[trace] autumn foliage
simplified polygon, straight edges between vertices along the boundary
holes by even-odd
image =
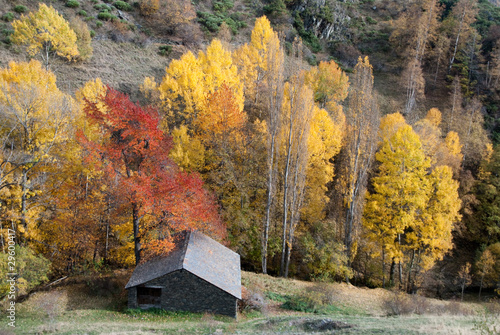
[[[70,28],[69,24],[53,7],[49,7],[40,2],[38,11],[30,13],[27,17],[23,15],[21,19],[13,22],[14,33],[12,37],[13,42],[17,44],[26,45],[28,53],[32,56],[37,55],[39,52],[48,70],[49,64],[49,55],[53,53],[70,60],[79,54],[76,42],[77,37],[74,31]]]
[[[116,183],[115,196],[124,199],[130,210],[134,232],[136,263],[141,259],[141,251],[148,257],[167,252],[172,246],[172,234],[187,229],[198,229],[219,238],[224,237],[223,227],[217,212],[217,207],[203,188],[203,183],[197,175],[181,172],[168,155],[173,141],[158,128],[159,119],[156,112],[149,108],[142,108],[130,102],[127,96],[109,88],[105,96],[101,98],[104,108],[99,107],[98,102],[87,101],[84,111],[89,119],[101,127],[102,141],[91,141],[80,131],[78,135],[79,140],[86,150],[86,160],[96,168],[103,171],[106,177]]]
[[[474,246],[476,256],[461,276],[474,274],[480,288],[494,285],[498,275],[500,197],[498,191],[499,147],[493,149],[484,123],[482,97],[474,97],[474,49],[476,4],[469,0],[461,0],[445,10],[436,0],[419,0],[409,4],[398,20],[391,21],[392,36],[385,35],[404,65],[393,66],[403,80],[398,95],[379,102],[374,68],[367,56],[358,58],[349,74],[335,60],[305,63],[307,48],[298,37],[292,42],[277,32],[266,17],[256,18],[249,42],[232,48],[227,34],[213,40],[202,50],[190,50],[169,62],[162,76],[145,78],[137,92],[142,106],[95,77],[73,92],[63,93],[58,87],[48,59],[54,54],[67,59],[85,59],[93,53],[87,23],[75,19],[70,26],[53,8],[40,4],[39,10],[13,22],[12,42],[26,46],[30,57],[42,57],[46,66],[37,61],[11,63],[0,71],[0,240],[5,246],[6,227],[14,227],[21,246],[49,258],[54,274],[75,273],[91,269],[129,267],[172,250],[178,232],[197,229],[223,242],[241,255],[244,268],[284,276],[297,276],[320,280],[356,280],[364,284],[416,291],[432,279],[441,263],[459,243]],[[159,25],[168,34],[180,34],[195,23],[196,15],[191,2],[144,0],[137,2],[146,25]],[[431,81],[447,71],[449,99],[437,108],[426,99]],[[485,82],[491,87],[499,79],[499,55],[491,57]],[[113,23],[127,34],[132,34],[125,22]],[[434,79],[428,72],[428,65],[435,62]],[[490,46],[497,54],[499,45]]]

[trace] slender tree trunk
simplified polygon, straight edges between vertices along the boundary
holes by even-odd
[[[399,274],[399,284],[400,288],[402,287],[403,283],[402,265],[402,263],[400,260],[398,264]]]
[[[395,284],[395,270],[396,264],[394,259],[393,257],[390,269],[390,286],[394,286]]]
[[[463,149],[462,168],[464,167],[466,159],[467,150],[470,138],[470,135],[472,128],[473,117],[475,112],[473,106],[471,106],[471,110],[469,122],[466,139],[465,144]]]
[[[280,269],[280,276],[285,277],[285,262],[286,256],[287,226],[289,194],[289,181],[288,181],[290,169],[290,162],[292,153],[293,137],[293,126],[294,124],[293,111],[290,111],[290,116],[289,133],[287,147],[287,153],[285,169],[284,174],[284,180],[283,209],[283,224],[282,247],[282,251]],[[293,109],[293,97],[290,103]]]
[[[480,284],[479,295],[478,297],[480,300],[481,296],[482,289],[484,278],[484,272],[483,272],[481,276]],[[484,271],[484,269],[482,270]]]
[[[459,29],[457,35],[457,39],[456,37],[455,44],[453,53],[449,66],[448,73],[452,72],[451,71],[452,66],[453,66],[457,51],[460,37],[463,23],[465,16],[466,13],[465,8],[462,14],[462,17],[460,21]]]
[[[132,205],[133,228],[134,240],[134,249],[136,264],[137,265],[139,264],[141,259],[140,255],[141,247],[141,242],[139,232],[139,220],[140,222],[139,214],[139,210],[137,204],[134,202]]]
[[[442,51],[440,50],[439,49],[438,57],[436,63],[436,68],[434,76],[434,85],[438,84],[437,83],[437,79],[439,70],[439,67],[441,60]]]
[[[95,242],[95,243],[93,255],[93,265],[95,266],[98,250],[98,241]]]
[[[384,290],[386,286],[385,279],[385,252],[383,246],[382,248],[382,272],[383,286]]]
[[[48,71],[50,67],[49,62],[49,55],[51,47],[51,43],[49,42],[45,42],[44,44],[44,48],[45,56],[42,56],[43,59],[45,63],[45,69]]]
[[[414,264],[415,256],[415,250],[412,250],[412,255],[408,272],[407,285],[407,293],[411,293],[413,290],[412,272]]]
[[[346,248],[347,264],[350,268],[351,264],[352,254],[352,234],[354,222],[354,211],[356,207],[358,195],[359,185],[362,180],[362,174],[359,168],[360,153],[361,139],[361,126],[362,125],[358,124],[358,128],[355,135],[355,147],[352,152],[355,156],[353,171],[354,180],[351,186],[352,190],[351,194],[352,194],[346,213],[346,218],[344,230],[345,230],[345,236],[344,243]],[[366,166],[368,162],[365,162],[365,166]]]
[[[5,248],[3,229],[3,225],[1,219],[0,221],[0,240],[2,248],[2,253],[5,253],[6,249]]]
[[[458,85],[454,85],[454,89],[452,107],[448,128],[448,132],[450,131],[453,126],[454,118],[455,111],[457,106],[456,107],[457,94],[458,94],[457,90],[459,89]]]
[[[27,170],[23,168],[22,172],[21,189],[22,194],[21,197],[21,213],[20,220],[21,224],[24,229],[24,242],[26,242],[26,240],[28,233],[28,225],[26,217],[27,209],[27,194],[28,190],[27,183],[27,175],[28,171]]]
[[[268,178],[266,207],[266,211],[264,225],[262,247],[262,270],[263,274],[267,274],[267,258],[268,246],[269,234],[270,220],[272,200],[272,196],[274,181],[273,179],[274,175],[274,156],[275,148],[276,134],[274,131],[271,135],[271,139],[270,158],[270,162],[268,168]]]
[[[104,263],[108,264],[108,259],[109,241],[109,220],[107,220],[106,225],[106,239],[105,246],[104,259]]]
[[[466,281],[466,279],[463,279],[462,283],[461,298],[461,302],[463,302],[464,292]]]
[[[300,220],[300,210],[302,206],[303,189],[303,184],[299,180],[299,174],[304,172],[303,171],[299,171],[301,167],[300,164],[300,155],[303,154],[299,148],[296,153],[295,166],[294,180],[293,185],[293,191],[294,189],[292,200],[290,220],[289,233],[287,246],[287,250],[285,270],[285,277],[287,279],[289,271],[289,267],[291,256],[292,247],[293,247],[294,234],[296,227]]]

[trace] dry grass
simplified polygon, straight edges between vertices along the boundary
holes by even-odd
[[[60,89],[71,94],[89,80],[99,77],[105,83],[121,91],[128,93],[136,92],[146,76],[153,77],[159,82],[164,75],[166,67],[169,63],[171,58],[177,58],[187,50],[182,46],[174,46],[169,59],[158,54],[159,44],[152,43],[143,47],[130,43],[117,43],[110,40],[92,40],[94,51],[92,58],[86,61],[75,63],[69,63],[65,60],[54,57],[51,68],[58,78],[57,82]],[[12,46],[7,49],[0,46],[0,67],[6,67],[10,61],[28,61],[27,57],[20,47]]]
[[[240,314],[238,321],[208,314],[170,313],[163,314],[126,312],[126,296],[123,288],[130,273],[122,273],[106,276],[92,276],[72,278],[49,291],[41,291],[31,295],[27,300],[16,305],[18,313],[16,333],[21,334],[46,333],[77,334],[179,334],[306,334],[311,332],[304,325],[312,320],[330,320],[344,322],[355,328],[336,330],[336,334],[489,334],[483,329],[500,329],[498,314],[485,314],[485,310],[494,311],[500,310],[495,303],[481,304],[452,302],[394,293],[388,290],[359,288],[343,283],[315,283],[279,278],[247,272],[242,272],[242,282],[247,288],[265,293],[272,292],[280,296],[291,295],[311,296],[321,299],[320,303],[333,308],[323,310],[318,314],[284,310],[280,307],[281,303],[267,299],[269,306],[265,312],[251,311]],[[388,316],[387,303],[392,301],[410,310],[407,315]],[[5,324],[0,323],[0,335],[8,331]]]

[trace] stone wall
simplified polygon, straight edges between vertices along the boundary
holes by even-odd
[[[135,287],[133,287],[128,289],[128,308],[131,309],[135,309],[139,307],[137,301],[137,288]]]
[[[163,309],[173,311],[205,312],[230,316],[237,318],[237,299],[231,295],[206,281],[184,270],[179,270],[145,283],[144,286],[149,286],[162,287],[161,300],[161,305]],[[132,306],[137,305],[137,291],[134,287],[129,290],[129,308],[138,308]],[[135,298],[130,296],[135,294]]]

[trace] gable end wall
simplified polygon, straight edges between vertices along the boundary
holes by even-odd
[[[162,308],[166,310],[173,311],[204,312],[225,315],[236,318],[237,316],[237,299],[228,293],[200,278],[184,270],[179,270],[171,273],[148,282],[143,285],[147,287],[150,286],[162,287],[161,304]],[[137,296],[135,287],[129,290],[129,309],[131,300],[132,291],[133,289],[136,297]]]

